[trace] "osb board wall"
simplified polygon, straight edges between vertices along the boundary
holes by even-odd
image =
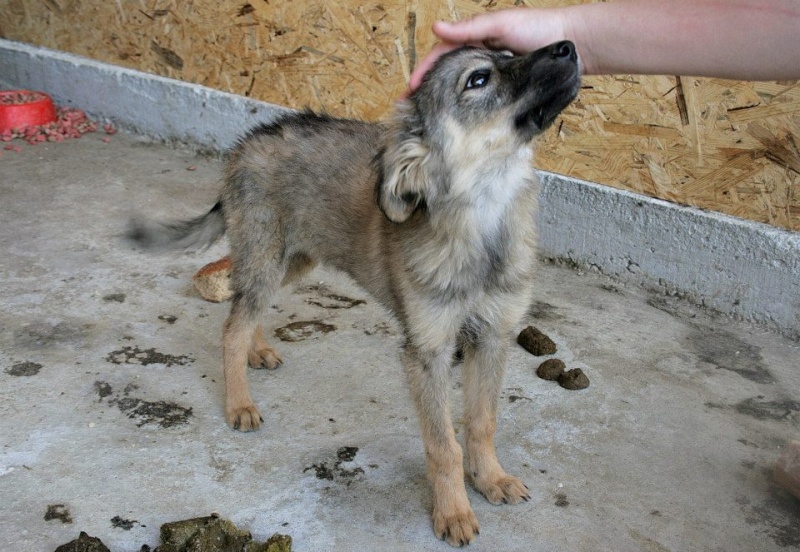
[[[582,0],[447,0],[435,3],[418,0],[325,1],[297,0],[6,0],[0,4],[0,35],[292,107],[308,106],[335,114],[373,120],[383,117],[404,88],[415,62],[429,50],[435,40],[429,30],[435,18],[455,19],[516,4],[543,6],[574,4]],[[800,84],[793,82],[751,83],[681,77],[616,76],[586,78],[579,100],[566,111],[538,149],[537,166],[548,170],[649,195],[800,231]]]

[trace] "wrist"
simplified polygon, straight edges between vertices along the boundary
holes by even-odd
[[[564,39],[572,41],[575,45],[579,58],[580,67],[583,74],[588,75],[599,74],[600,69],[593,55],[591,26],[586,14],[589,10],[586,5],[582,7],[585,9],[576,9],[574,7],[555,8],[556,25],[560,26],[560,32]]]

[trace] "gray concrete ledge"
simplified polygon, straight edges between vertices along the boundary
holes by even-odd
[[[687,299],[720,312],[767,325],[795,339],[800,338],[800,235],[718,214],[680,206],[639,195],[543,172],[540,221],[543,255],[598,270],[617,279]],[[79,107],[94,116],[109,119],[122,126],[163,140],[188,142],[206,149],[226,149],[250,125],[276,117],[285,108],[203,87],[101,63],[73,55],[0,39],[0,86],[46,90],[59,104]]]
[[[200,86],[95,61],[78,56],[22,43],[0,39],[0,85],[9,88],[24,88],[48,92],[59,105],[78,107],[95,117],[107,119],[124,128],[160,139],[192,143],[206,149],[221,150],[230,147],[245,129],[257,122],[270,120],[286,108]]]
[[[549,173],[543,173],[540,221],[542,255],[592,268],[623,281],[644,286],[665,294],[682,296],[694,303],[731,315],[767,325],[797,340],[800,335],[800,234],[720,214],[682,206],[659,200]]]

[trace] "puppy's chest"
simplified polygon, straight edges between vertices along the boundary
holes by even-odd
[[[475,212],[462,214],[464,221],[460,228],[455,226],[447,236],[442,236],[438,243],[429,243],[429,257],[438,260],[429,265],[442,284],[447,286],[468,289],[491,286],[504,274],[514,269],[514,258],[519,252],[518,236],[511,232],[508,221],[502,215],[487,217],[487,212]]]
[[[490,268],[495,270],[505,263],[515,250],[518,240],[524,239],[526,233],[520,229],[520,214],[530,202],[531,197],[535,194],[533,176],[528,153],[524,150],[523,154],[500,162],[491,159],[479,169],[463,167],[467,170],[455,171],[454,192],[454,209],[460,210],[460,216],[456,217],[462,227],[453,230],[453,240],[456,245],[461,237],[468,242],[468,246],[476,252],[477,258]]]
[[[456,208],[465,208],[472,217],[471,223],[484,237],[496,233],[507,220],[514,203],[522,195],[529,191],[534,181],[531,160],[531,151],[527,148],[522,148],[509,155],[502,155],[468,156],[461,161],[453,163],[453,168],[450,178],[450,188],[448,194]]]
[[[474,188],[475,193],[473,197],[454,199],[444,213],[432,214],[431,231],[418,245],[416,272],[438,289],[447,289],[451,293],[468,294],[477,289],[486,289],[505,284],[510,279],[517,279],[521,273],[527,271],[529,259],[534,253],[528,249],[533,240],[531,218],[524,216],[525,207],[530,203],[529,198],[531,182],[526,173],[520,173],[519,180],[495,182],[496,187]]]

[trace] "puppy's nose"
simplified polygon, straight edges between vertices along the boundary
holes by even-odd
[[[577,56],[574,44],[570,41],[561,41],[550,46],[550,55],[555,59],[561,58],[562,59],[566,58],[576,62]]]

